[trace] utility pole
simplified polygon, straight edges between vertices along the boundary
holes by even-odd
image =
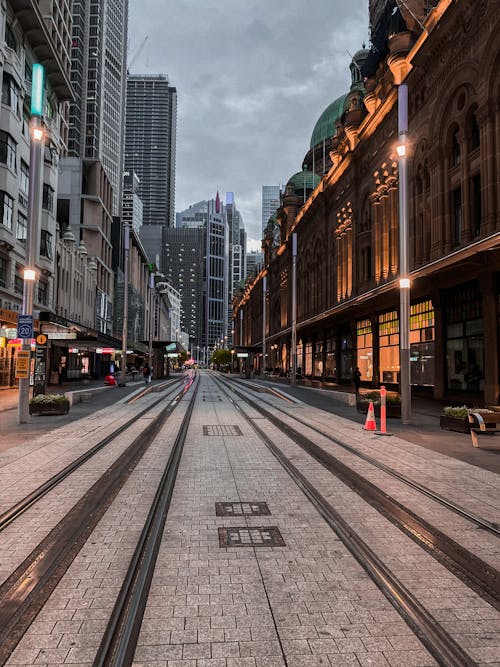
[[[42,149],[44,145],[45,133],[42,124],[45,70],[41,64],[34,64],[32,70],[31,109],[30,135],[31,139],[30,150],[30,175],[28,193],[28,224],[26,246],[26,264],[23,275],[23,293],[22,316],[31,317],[31,336],[23,336],[22,350],[28,358],[28,371],[25,377],[19,377],[18,416],[18,423],[22,424],[30,422],[29,409],[30,377],[31,369],[31,339],[33,335],[33,314],[34,286],[37,278],[36,259],[38,233],[41,205]]]
[[[127,381],[126,377],[127,373],[127,360],[128,338],[128,266],[130,251],[130,228],[126,222],[123,226],[123,318],[122,341],[122,366],[120,376],[120,387],[125,387]]]
[[[150,274],[150,318],[149,335],[148,358],[150,368],[151,378],[153,380],[153,361],[152,357],[153,337],[154,324],[155,310],[154,298],[155,284],[155,275],[152,271]]]
[[[263,378],[265,375],[266,351],[266,303],[267,281],[267,276],[263,276],[263,295],[262,318],[262,361],[261,374]]]

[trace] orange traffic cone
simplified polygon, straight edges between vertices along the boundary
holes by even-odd
[[[373,402],[370,402],[364,427],[362,428],[365,430],[372,431],[376,431],[376,422],[375,418]]]

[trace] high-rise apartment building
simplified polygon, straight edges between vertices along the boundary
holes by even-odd
[[[162,243],[162,234],[165,228],[175,226],[175,172],[177,95],[176,88],[172,87],[165,76],[150,76],[136,75],[128,77],[127,86],[125,148],[125,168],[136,173],[140,180],[140,196],[143,203],[143,228],[141,232],[141,238],[152,261]],[[161,260],[160,265],[163,272],[165,268]]]
[[[264,185],[262,188],[262,239],[264,236],[264,231],[270,218],[280,206],[280,186],[276,185]]]
[[[259,272],[263,266],[264,256],[262,252],[256,251],[252,251],[246,254],[246,271],[245,278],[252,277],[256,276]]]
[[[237,210],[233,193],[229,191],[226,195],[225,215],[227,222],[229,238],[229,248],[228,287],[228,327],[227,336],[228,346],[232,347],[233,342],[232,329],[232,302],[233,294],[245,277],[244,273],[246,264],[246,236],[243,224],[241,213]]]

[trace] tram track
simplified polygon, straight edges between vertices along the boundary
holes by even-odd
[[[216,382],[294,480],[391,603],[398,611],[440,665],[451,667],[464,667],[476,664],[467,653],[403,584],[397,578],[368,545],[347,523],[314,486],[282,452],[253,418],[247,415],[229,393],[233,393],[266,419],[369,503],[446,567],[496,609],[500,609],[500,588],[498,572],[436,529],[352,471],[303,435],[237,390],[228,383],[217,378]]]
[[[43,483],[0,515],[0,533],[21,516],[36,503],[48,493],[54,489],[63,481],[131,426],[139,419],[148,413],[161,402],[165,400],[164,395],[156,401],[139,412],[105,437],[98,442],[90,449]],[[164,388],[169,389],[175,385],[177,380]]]
[[[64,517],[4,582],[0,587],[0,666],[5,663],[62,578],[66,571],[138,464],[163,426],[194,382],[195,376],[179,390],[172,400],[145,428]],[[141,415],[147,412],[154,406],[149,406]],[[137,414],[130,422],[139,419]],[[121,427],[115,431],[125,430]]]

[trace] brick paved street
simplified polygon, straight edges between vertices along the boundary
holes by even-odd
[[[429,666],[438,664],[233,404],[211,374],[201,372],[201,382],[158,557],[134,660],[136,667],[185,666],[263,667],[279,665]],[[91,535],[10,658],[8,665],[91,665],[188,402],[188,393],[157,437]],[[478,665],[500,665],[500,613],[295,444],[292,440],[233,394],[234,400],[388,566]],[[293,419],[299,418],[438,492],[493,523],[500,517],[500,476],[479,466],[481,454],[496,455],[492,452],[479,452],[475,466],[410,442],[408,437],[379,438],[362,430],[358,422],[301,402],[291,403],[274,395],[249,392],[249,396],[306,435],[309,429]],[[160,397],[153,393],[133,403],[101,408],[98,412],[0,453],[0,507],[5,509],[126,418]],[[0,534],[2,580],[99,476],[154,415],[153,410]],[[498,570],[500,562],[498,538],[476,527],[316,433],[316,443],[443,531]],[[252,546],[237,546],[250,538]]]

